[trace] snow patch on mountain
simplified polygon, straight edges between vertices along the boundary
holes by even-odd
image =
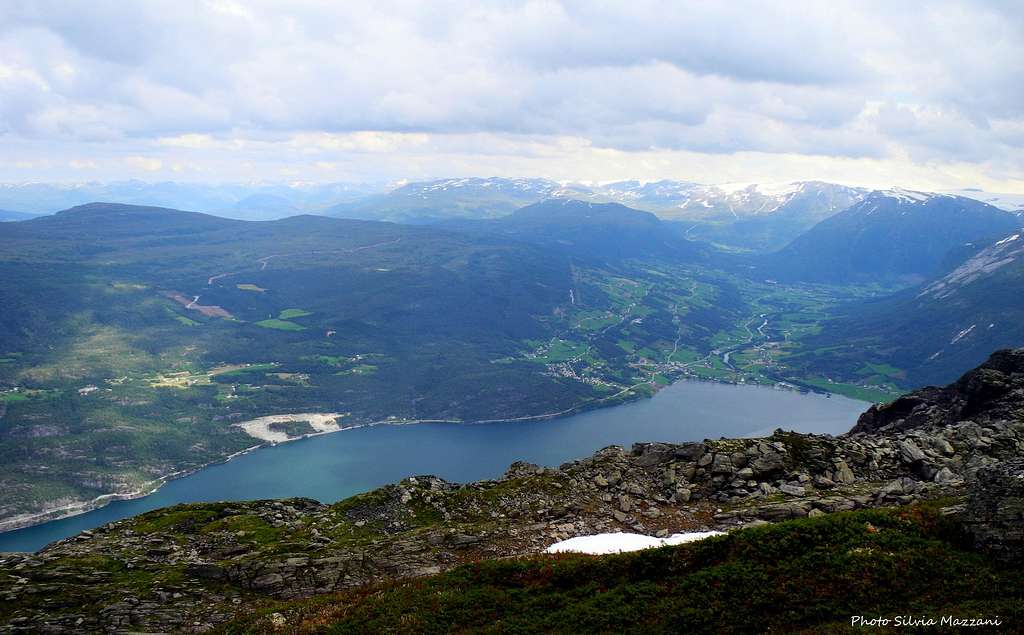
[[[969,259],[947,275],[931,284],[918,294],[918,297],[929,296],[939,299],[950,296],[959,288],[972,283],[976,280],[1018,260],[1024,253],[1024,241],[1019,233],[1015,233],[986,248]]]
[[[943,196],[939,194],[917,191],[897,187],[891,189],[878,191],[878,195],[884,196],[889,198],[893,198],[901,203],[917,203],[929,200],[937,196]]]
[[[976,324],[972,324],[971,326],[958,332],[955,336],[951,339],[950,344],[955,344],[961,340],[969,335],[976,328]]]
[[[997,242],[995,246],[1003,245],[1019,239],[1021,234],[1014,234]]]

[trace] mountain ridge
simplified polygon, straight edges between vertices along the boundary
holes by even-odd
[[[1020,228],[1020,222],[1015,216],[985,203],[962,197],[898,189],[875,191],[853,206],[819,223],[778,252],[760,259],[764,275],[789,280],[842,283],[859,281],[902,280],[919,282],[936,274],[950,251],[968,241],[1000,238]]]

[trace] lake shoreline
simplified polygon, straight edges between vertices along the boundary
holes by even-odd
[[[802,390],[794,386],[782,384],[750,384],[691,377],[683,377],[669,384],[662,385],[651,382],[634,385],[616,394],[556,412],[520,417],[485,419],[469,421],[450,419],[426,419],[406,420],[395,418],[345,425],[339,424],[337,428],[309,433],[275,441],[256,437],[242,427],[242,432],[261,442],[254,445],[195,467],[176,471],[159,477],[147,483],[141,488],[132,492],[104,494],[89,500],[30,514],[25,514],[0,522],[0,535],[88,513],[102,508],[114,502],[136,500],[153,494],[170,481],[188,477],[212,466],[225,464],[238,457],[263,448],[344,431],[385,425],[392,426],[416,425],[424,423],[474,425],[539,421],[546,421],[629,404],[652,398],[664,389],[680,383],[702,383],[737,386],[750,386],[804,394],[822,394],[829,395],[833,393]],[[273,415],[266,415],[232,425],[239,426],[262,419],[303,415],[331,416],[338,413],[280,413]],[[653,389],[649,395],[634,389],[647,385]]]
[[[113,502],[134,500],[146,497],[156,492],[165,484],[173,480],[184,478],[212,466],[227,463],[233,459],[266,446],[268,444],[260,443],[195,467],[176,471],[147,482],[142,488],[131,492],[103,494],[92,499],[30,514],[19,515],[5,521],[0,521],[0,534],[43,524],[87,513],[106,506]]]

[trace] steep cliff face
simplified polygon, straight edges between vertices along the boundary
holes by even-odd
[[[903,396],[888,404],[873,406],[861,416],[851,433],[882,433],[946,425],[969,420],[981,424],[993,421],[1024,421],[1024,348],[998,350],[983,364],[967,373],[954,383],[943,388],[927,387]]]

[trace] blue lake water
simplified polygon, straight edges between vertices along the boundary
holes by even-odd
[[[649,441],[681,442],[723,437],[762,436],[779,427],[794,431],[839,434],[848,430],[869,404],[842,397],[805,394],[765,387],[682,381],[664,389],[650,399],[547,421],[466,425],[450,424],[425,424],[361,428],[297,441],[256,451],[171,482],[150,496],[130,501],[118,501],[91,512],[0,535],[0,551],[30,551],[90,528],[157,508],[187,502],[273,498],[303,496],[330,503],[412,475],[433,474],[449,480],[463,482],[501,476],[509,464],[520,459],[547,466],[586,456],[607,445]]]

